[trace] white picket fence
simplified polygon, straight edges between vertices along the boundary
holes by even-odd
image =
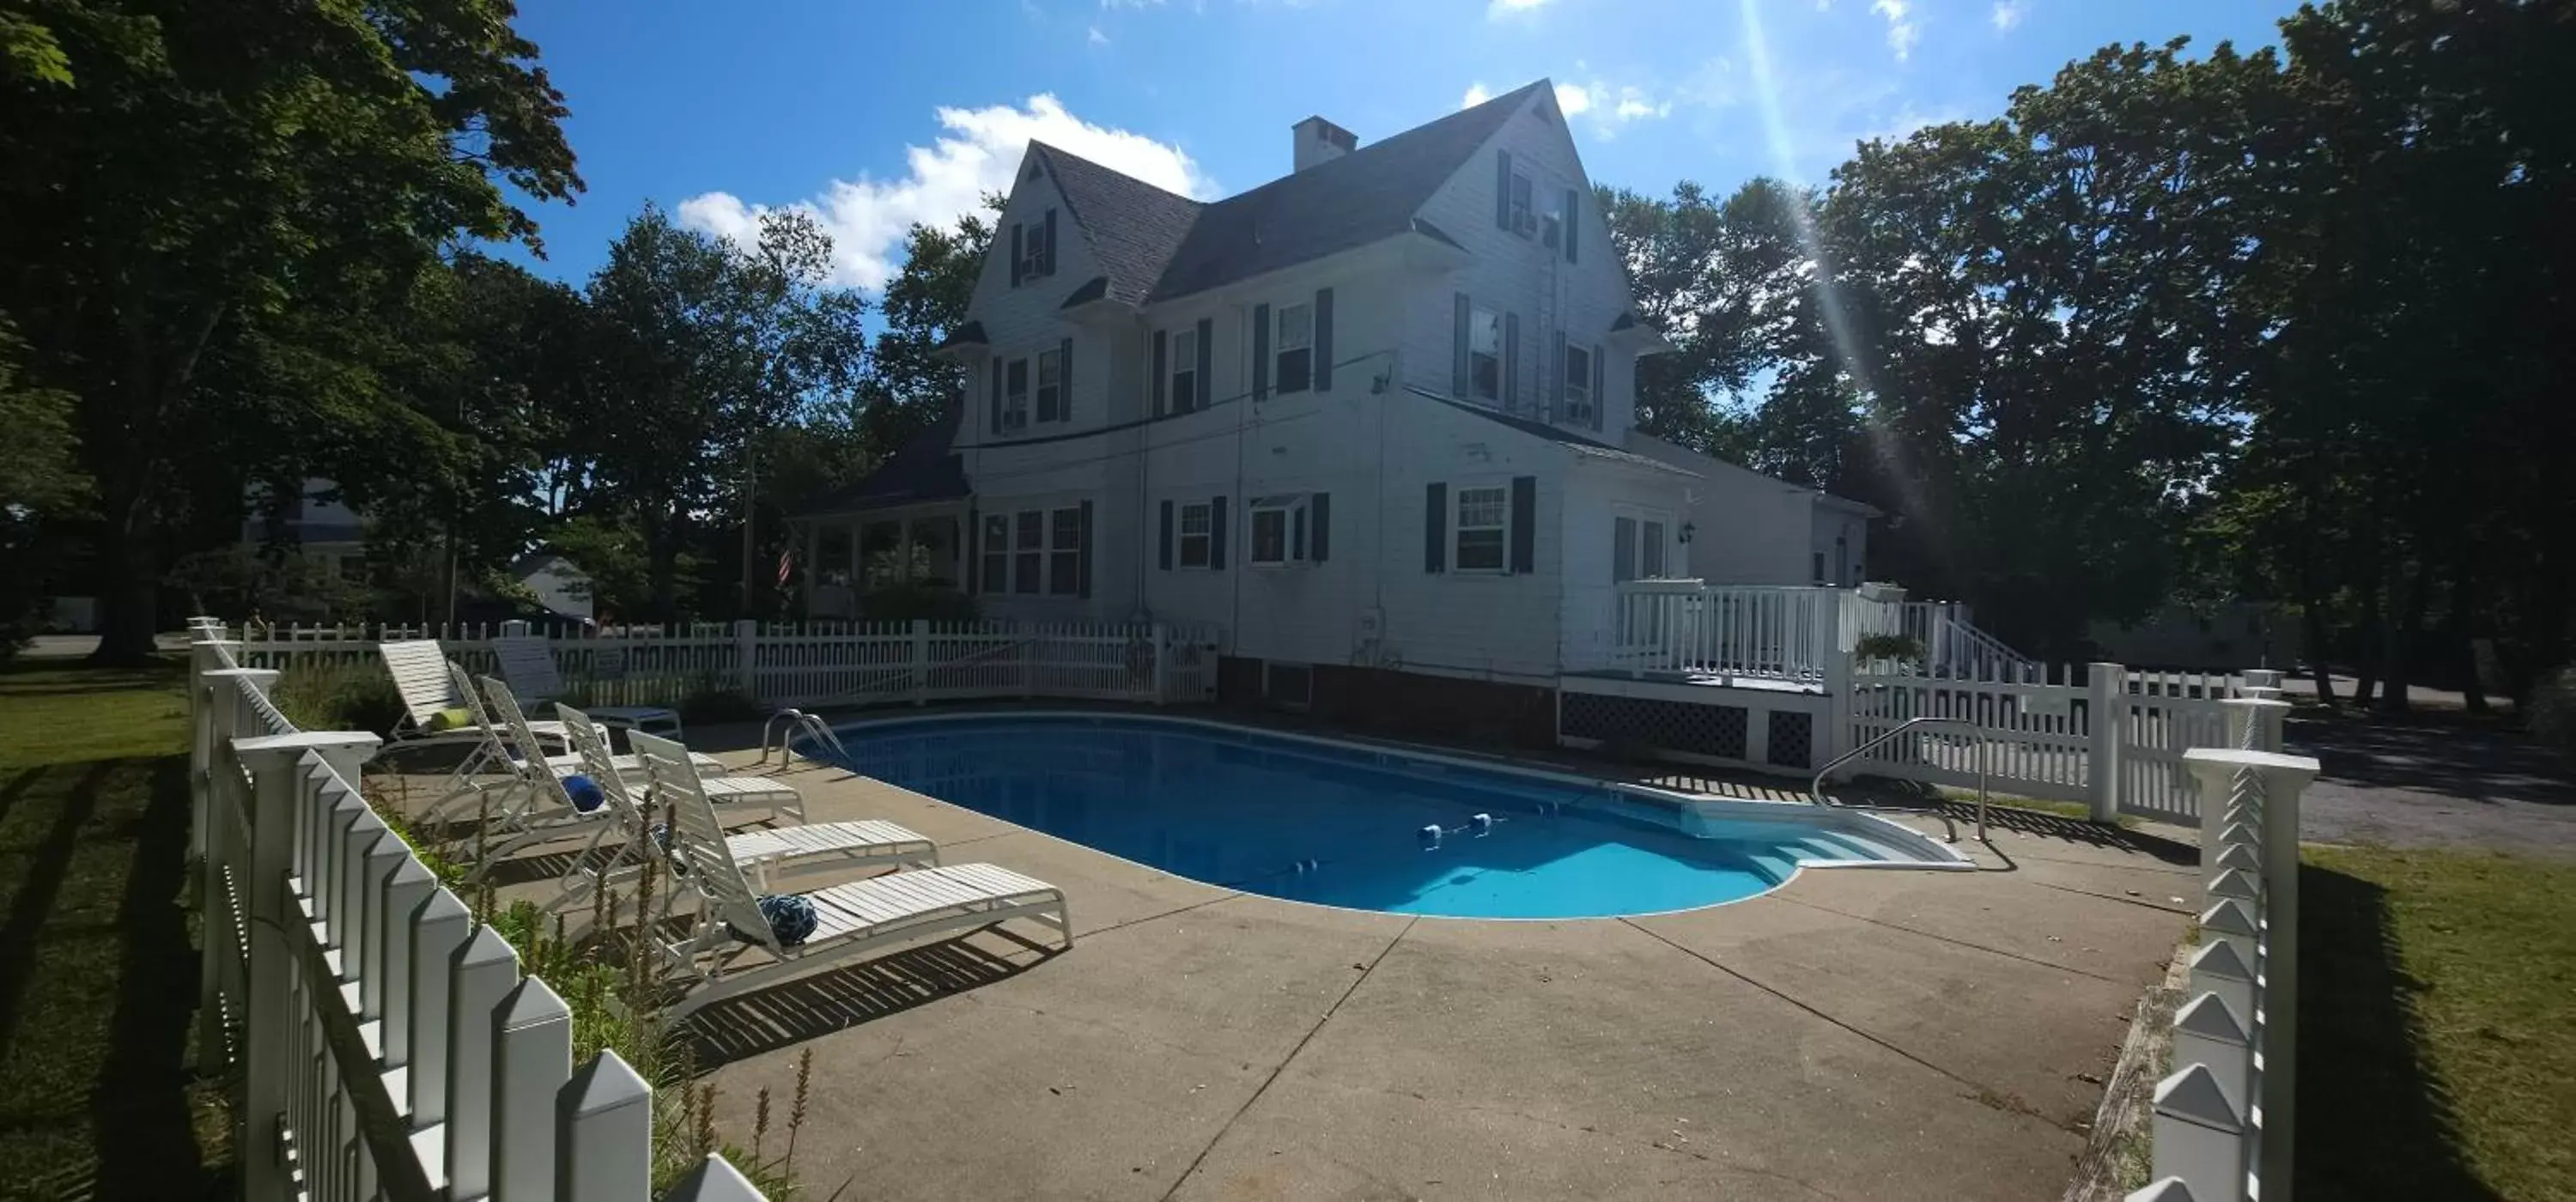
[[[1842,749],[1861,748],[1910,719],[1935,716],[1975,728],[1965,734],[1948,725],[1917,729],[1861,754],[1851,766],[1861,772],[1955,787],[1977,785],[1981,756],[1988,783],[1999,792],[2087,803],[2098,820],[2124,813],[2174,823],[2197,823],[2200,811],[2184,762],[2191,748],[2226,746],[2224,699],[2254,693],[2277,693],[2277,680],[2250,672],[2243,678],[2220,674],[2131,671],[2117,664],[2018,668],[2005,680],[1952,679],[1887,667],[1852,672]]]
[[[2223,701],[2223,744],[2185,752],[2203,814],[2200,871],[2203,907],[2185,1002],[2174,1018],[2170,1073],[2155,1087],[2150,1172],[2154,1183],[2129,1195],[2129,1202],[2238,1202],[2287,1197],[2293,1174],[2298,1001],[2298,841],[2301,792],[2319,771],[2316,760],[2281,754],[2281,720],[2289,705],[2264,696]]]
[[[217,1077],[239,1069],[241,1196],[254,1202],[463,1199],[646,1202],[652,1194],[652,1088],[611,1051],[575,1069],[571,1010],[545,981],[522,974],[515,951],[436,878],[365,802],[354,782],[379,743],[372,733],[298,731],[267,698],[277,670],[240,667],[240,646],[203,618],[196,622],[189,687],[193,856],[201,868],[200,1070]],[[665,1198],[759,1202],[761,1195],[721,1157],[711,1157]]]
[[[737,690],[766,705],[803,707],[1001,698],[1071,698],[1162,703],[1209,701],[1216,692],[1217,632],[1211,628],[1160,623],[912,622],[827,622],[703,624],[668,630],[653,628],[543,630],[569,688],[594,705],[675,704],[695,693]],[[491,638],[525,631],[518,623],[487,627],[289,627],[240,647],[244,666],[283,670],[300,665],[340,665],[363,671],[378,670],[378,639],[436,637],[450,657],[476,672],[492,671]]]

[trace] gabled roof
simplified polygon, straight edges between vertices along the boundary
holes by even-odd
[[[1610,445],[1553,425],[1467,402],[1414,385],[1408,385],[1406,389],[1416,395],[1493,422],[1519,433],[1557,445],[1577,455],[1696,478],[1698,473],[1647,456]]]
[[[1133,305],[1185,296],[1411,232],[1456,244],[1444,234],[1415,218],[1422,206],[1530,97],[1549,86],[1542,80],[1222,201],[1200,204],[1043,143],[1032,143],[1105,272],[1107,297]]]
[[[1031,144],[1105,274],[1107,296],[1129,304],[1142,304],[1201,212],[1201,204],[1041,142]]]
[[[959,422],[959,405],[947,405],[933,425],[899,447],[876,471],[849,487],[818,500],[805,511],[811,514],[832,514],[967,497],[972,493],[959,456],[951,450]]]

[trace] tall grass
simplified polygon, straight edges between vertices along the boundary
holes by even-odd
[[[403,703],[389,676],[380,664],[308,660],[297,662],[285,670],[271,690],[270,699],[297,728],[308,731],[364,730],[382,735],[389,733],[404,715]]]

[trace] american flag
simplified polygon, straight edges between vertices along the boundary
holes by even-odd
[[[794,554],[792,547],[782,551],[777,564],[776,582],[778,586],[784,588],[789,582],[794,568]]]

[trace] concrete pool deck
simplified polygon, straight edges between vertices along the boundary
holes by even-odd
[[[899,1198],[1209,1199],[1439,1197],[2054,1198],[2066,1187],[2138,999],[2158,981],[2185,928],[2193,871],[2181,846],[2036,816],[1973,853],[1986,872],[1808,871],[1769,895],[1711,909],[1639,919],[1496,922],[1333,910],[1234,892],[1173,876],[835,768],[801,764],[785,775],[806,795],[810,821],[890,818],[939,841],[944,862],[992,861],[1060,885],[1069,896],[1078,942],[1060,956],[991,932],[894,953],[702,1011],[696,1029],[726,1135],[748,1144],[757,1091],[769,1089],[778,1127],[804,1050],[814,1053],[811,1106],[794,1165],[809,1194]]]

